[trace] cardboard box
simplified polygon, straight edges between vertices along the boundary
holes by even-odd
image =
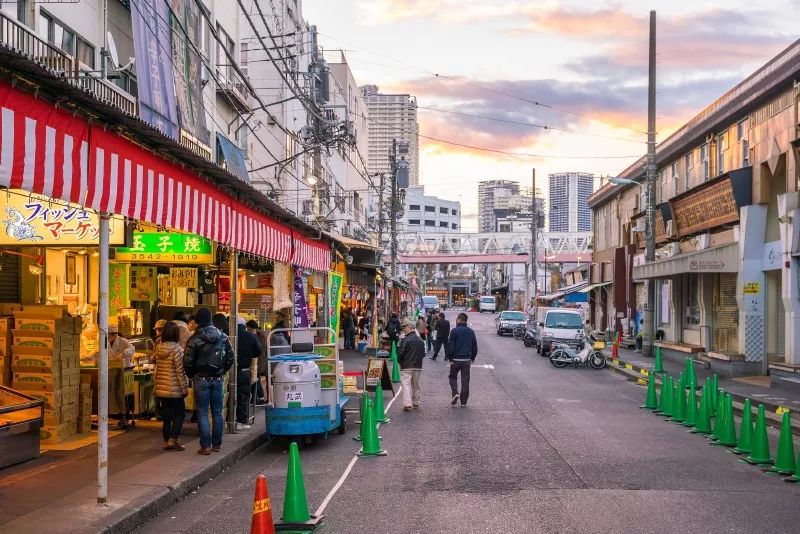
[[[23,317],[19,318],[15,315],[15,329],[40,332],[48,332],[52,335],[55,335],[55,319],[35,316],[31,317]]]
[[[62,390],[46,391],[38,391],[33,390],[29,391],[24,391],[26,395],[43,400],[46,406],[44,407],[53,409],[61,407],[62,403]]]
[[[82,330],[82,318],[80,317],[66,316],[56,320],[56,332],[63,334],[80,334]]]
[[[54,408],[46,408],[44,411],[44,426],[55,426],[75,420],[79,417],[79,407],[76,405],[67,405]]]
[[[86,386],[85,389],[90,389],[91,385],[91,381],[92,375],[90,372],[81,372],[80,377],[81,389],[84,389],[84,385]]]
[[[12,378],[15,389],[22,390],[36,390],[51,391],[57,389],[61,389],[63,383],[61,374],[57,372],[14,372]]]
[[[51,350],[40,347],[16,346],[18,347],[12,347],[12,366],[30,368],[30,370],[38,370],[43,371],[47,369],[54,370],[61,370],[61,363],[59,357],[54,357]],[[23,371],[27,369],[19,369]]]
[[[0,317],[0,334],[6,334],[12,330],[14,325],[13,321],[13,317]]]
[[[93,400],[92,396],[91,396],[80,399],[78,406],[78,412],[79,416],[86,415],[91,415],[93,411]]]
[[[59,443],[65,440],[75,433],[77,426],[75,422],[69,422],[56,425],[45,425],[40,430],[40,442],[43,444],[52,444]]]
[[[72,367],[70,368],[62,368],[61,373],[62,378],[62,382],[65,387],[75,388],[79,388],[80,380],[80,369],[76,367]]]
[[[22,311],[22,305],[18,303],[0,303],[0,315],[11,315],[16,312]]]
[[[64,305],[39,305],[27,304],[22,307],[22,311],[15,311],[13,316],[17,317],[21,315],[28,316],[45,317],[55,319],[68,315],[68,306]]]
[[[61,393],[61,401],[63,405],[77,405],[79,401],[78,391],[77,388],[62,388]]]
[[[55,341],[53,335],[47,331],[18,329],[12,330],[14,346],[32,346],[45,347],[52,350],[55,346]]]
[[[92,427],[91,428],[92,419],[91,415],[89,415],[84,417],[80,417],[77,422],[78,426],[77,431],[79,433],[87,433],[91,431]]]

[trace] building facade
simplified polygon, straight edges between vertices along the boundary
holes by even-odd
[[[408,154],[403,155],[409,166],[409,185],[419,185],[419,126],[417,120],[417,109],[416,96],[405,94],[384,94],[379,92],[379,88],[374,85],[365,85],[360,88],[366,105],[366,119],[368,123],[369,145],[367,160],[370,175],[389,172],[391,167],[389,159],[393,140],[408,144]]]
[[[645,306],[646,284],[654,284],[656,327],[664,341],[655,341],[666,349],[703,354],[715,365],[724,367],[732,373],[766,373],[770,365],[800,365],[800,239],[798,164],[800,157],[800,92],[794,82],[800,72],[800,41],[796,42],[657,145],[656,233],[656,262],[645,262],[643,251],[645,234],[644,203],[639,186],[604,185],[589,200],[595,219],[595,250],[591,274],[596,318],[600,291],[607,291],[613,299],[603,313],[612,318],[622,316],[634,325]],[[642,182],[643,158],[624,171],[620,176]]]
[[[520,195],[520,186],[518,182],[507,180],[491,180],[478,182],[478,231],[482,233],[496,231],[497,225],[495,210],[498,209],[508,208],[508,199]]]
[[[564,173],[549,174],[549,203],[550,207],[549,220],[549,230],[555,232],[584,232],[592,230],[592,213],[587,203],[594,190],[594,175],[585,173],[571,172]]]
[[[461,209],[460,202],[443,199],[430,195],[426,195],[423,186],[412,186],[406,189],[404,213],[400,220],[402,231],[416,233],[436,233],[461,232]]]

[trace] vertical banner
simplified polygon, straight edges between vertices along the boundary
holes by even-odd
[[[172,58],[171,33],[169,22],[169,11],[166,0],[131,0],[131,13],[137,81],[139,112],[142,119],[166,135],[174,139],[179,139],[175,81]]]
[[[121,309],[128,307],[128,265],[124,264],[109,263],[109,318],[118,315]]]
[[[295,267],[293,270],[294,274],[293,293],[293,328],[305,328],[309,327],[307,302],[305,296],[303,280],[303,272],[301,268]]]
[[[336,342],[336,336],[338,336],[339,326],[339,311],[341,300],[341,295],[343,276],[342,274],[331,271],[329,274],[329,296],[328,300],[329,304],[328,314],[329,324],[334,333],[333,338],[328,342],[332,343]]]

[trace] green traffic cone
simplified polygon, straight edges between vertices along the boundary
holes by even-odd
[[[397,357],[397,351],[396,342],[394,341],[392,342],[391,357],[392,366],[391,379],[393,383],[400,382],[400,372],[399,365]]]
[[[687,387],[691,385],[697,386],[697,381],[696,372],[694,368],[693,360],[691,357],[687,357],[684,371],[685,385]]]
[[[646,396],[644,405],[639,407],[650,410],[655,410],[658,406],[656,393],[655,382],[655,377],[654,373],[650,373],[649,375]]]
[[[367,421],[367,428],[366,433],[362,442],[362,448],[358,453],[359,456],[372,456],[385,455],[388,453],[380,447],[380,440],[377,431],[377,425],[375,421],[374,409],[370,398],[367,401],[367,408],[365,414],[365,418]]]
[[[687,406],[683,425],[689,427],[693,427],[697,424],[698,413],[697,400],[695,392],[695,388],[693,384],[690,384],[687,396]]]
[[[314,525],[320,521],[310,514],[308,504],[299,454],[298,446],[296,442],[291,442],[289,450],[289,462],[287,472],[286,488],[283,506],[283,515],[281,519],[281,523],[275,524],[278,526],[289,527],[295,525]]]
[[[378,423],[388,423],[389,421],[385,414],[383,394],[382,386],[379,380],[376,386],[375,397],[374,409],[375,421]]]
[[[722,423],[722,426],[716,445],[731,447],[735,447],[737,443],[735,428],[735,423],[733,415],[732,394],[725,394],[724,403],[724,415]]]
[[[796,469],[796,462],[792,431],[791,430],[790,413],[788,410],[783,413],[781,428],[774,465],[764,470],[774,472],[784,475],[790,475],[795,473]]]
[[[664,408],[666,385],[668,376],[664,373],[661,378],[661,386],[659,392],[657,408],[652,412],[656,414],[661,414]]]
[[[800,469],[797,469],[794,474],[787,478],[782,479],[787,482],[799,483],[800,481]],[[798,457],[796,461],[796,465],[800,465],[800,454],[798,454]]]
[[[671,417],[673,413],[673,400],[674,394],[673,379],[670,375],[665,375],[662,384],[662,396],[663,406],[659,414],[660,415],[666,417]]]
[[[718,440],[722,432],[725,421],[724,420],[724,392],[719,393],[715,413],[715,418],[713,427],[713,431],[710,436],[710,439],[714,440]]]
[[[753,437],[752,450],[750,454],[745,460],[748,463],[756,465],[771,464],[772,460],[770,453],[769,444],[766,426],[765,409],[763,405],[759,405],[757,413],[756,423]]]
[[[703,387],[703,391],[701,397],[697,420],[694,428],[690,432],[701,434],[710,434],[712,429],[711,428],[709,409],[709,402],[708,398],[710,394],[710,388],[708,383]]]
[[[718,382],[718,375],[714,374],[712,377],[712,384],[713,382],[712,391],[712,399],[713,403],[712,406],[712,415],[716,415],[719,404],[720,390]]]
[[[685,400],[684,378],[682,373],[679,374],[678,383],[675,389],[675,393],[673,399],[673,416],[668,420],[672,422],[682,422],[685,416]]]
[[[354,440],[359,441],[363,441],[364,437],[366,433],[366,422],[365,413],[367,409],[367,400],[369,396],[366,388],[363,393],[361,398],[360,409],[360,426],[359,435],[353,437]]]
[[[655,347],[655,360],[653,368],[653,372],[658,373],[664,373],[664,371],[661,351],[661,347]]]
[[[748,454],[752,451],[753,432],[753,428],[751,408],[751,402],[750,398],[746,398],[744,403],[739,436],[736,447],[732,450],[736,454]]]

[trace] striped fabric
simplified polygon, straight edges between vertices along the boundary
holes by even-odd
[[[302,236],[286,226],[243,205],[200,176],[184,169],[180,164],[168,161],[127,139],[13,88],[0,81],[0,185],[25,190],[145,222],[200,235],[240,251],[318,271],[328,271],[330,266],[330,249],[325,243]]]

